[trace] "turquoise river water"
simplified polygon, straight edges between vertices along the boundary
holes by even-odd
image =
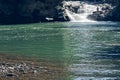
[[[14,25],[1,25],[0,28],[0,53],[19,55],[29,57],[31,57],[42,60],[42,61],[46,60],[55,63],[59,64],[64,63],[62,64],[67,64],[66,68],[69,75],[69,80],[116,80],[120,80],[120,23],[114,22],[105,22],[85,23],[65,22],[57,22],[53,23],[38,23],[34,24]],[[56,80],[60,80],[62,79],[58,79]]]

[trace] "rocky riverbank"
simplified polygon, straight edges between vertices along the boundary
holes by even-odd
[[[17,0],[19,1],[13,0],[0,0],[0,24],[18,24],[29,23],[44,22],[48,22],[52,21],[50,22],[57,21],[69,21],[69,19],[65,12],[63,4],[64,1],[69,1],[67,0]],[[105,16],[103,16],[103,13],[101,17],[101,11],[99,14],[95,12],[94,13],[94,14],[89,17],[91,17],[95,19],[96,20],[101,20],[120,21],[119,16],[120,18],[120,15],[118,13],[120,10],[119,5],[120,7],[120,1],[116,0],[80,0],[80,1],[92,3],[96,2],[100,4],[103,3],[108,3],[114,5],[115,5],[118,7],[108,13],[108,12],[109,11],[105,12]],[[76,11],[80,6],[72,8],[75,10],[75,13]],[[72,1],[76,1],[78,0],[74,0]],[[97,17],[95,16],[98,15]]]
[[[12,57],[14,57],[15,58],[10,58],[11,56],[9,55],[5,55],[1,54],[3,55],[0,54],[0,80],[55,80],[59,77],[63,77],[61,78],[65,77],[65,68],[63,66],[59,66],[53,63],[52,63],[45,61],[45,62],[33,59],[25,58],[24,56],[24,58],[12,56]]]
[[[60,17],[67,21],[72,20],[80,21],[84,19],[82,17],[86,15],[87,14],[90,14],[88,15],[87,15],[87,19],[91,20],[102,21],[120,21],[120,17],[119,19],[120,15],[119,13],[120,9],[120,2],[116,1],[112,1],[108,0],[103,1],[97,0],[99,1],[95,0],[97,1],[88,0],[84,1],[80,0],[82,1],[64,1],[62,2],[60,7],[58,8],[59,12],[60,15],[58,16],[62,16]],[[94,8],[87,7],[90,6]],[[80,15],[83,14],[85,15]]]
[[[96,0],[97,3],[98,5],[100,3],[102,6],[101,6],[102,7],[102,11],[96,11],[91,15],[88,18],[91,18],[98,21],[120,21],[120,14],[119,13],[120,12],[120,1],[119,0]],[[106,5],[106,3],[111,5],[111,6],[106,6],[106,7],[104,7]],[[90,1],[90,0],[87,0]],[[93,2],[92,0],[91,1]],[[102,3],[102,4],[101,3]]]
[[[110,4],[106,3],[101,3],[103,4],[94,4],[97,6],[96,11],[95,11],[90,15],[87,17],[90,19],[100,21],[112,21],[112,19],[107,19],[108,16],[112,15],[112,13],[116,6],[114,6]],[[109,16],[109,18],[110,18],[110,17]]]

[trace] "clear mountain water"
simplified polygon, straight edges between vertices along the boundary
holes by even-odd
[[[60,23],[56,22],[54,23],[44,23],[20,25],[1,25],[0,28],[0,54],[7,54],[18,55],[35,58],[39,59],[43,61],[48,61],[59,64],[63,65],[67,64],[66,67],[66,71],[69,75],[69,79],[67,78],[64,80],[92,80],[119,80],[120,78],[120,23],[110,22],[105,22],[85,23],[78,23],[70,22]],[[64,79],[60,78],[56,80],[62,80]]]

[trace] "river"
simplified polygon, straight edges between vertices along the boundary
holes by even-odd
[[[65,66],[66,74],[68,74],[67,78],[65,79],[60,78],[60,77],[54,80],[119,80],[120,78],[120,23],[118,22],[94,22],[90,23],[68,22],[55,22],[53,23],[39,23],[31,24],[11,25],[0,25],[0,54],[18,55],[21,56],[28,57],[36,59],[39,59],[40,61],[51,62],[58,65]]]

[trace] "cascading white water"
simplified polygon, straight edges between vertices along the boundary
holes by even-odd
[[[100,5],[96,4],[98,5],[87,3],[88,2],[74,1],[64,1],[63,3],[63,7],[67,16],[69,17],[70,21],[75,22],[97,22],[91,19],[88,19],[88,16],[92,14],[94,13],[92,12],[99,11],[97,10],[102,11],[102,8],[107,7],[112,7],[108,5],[102,6],[105,4]]]
[[[70,20],[70,21],[75,22],[92,22],[94,21],[87,18],[87,17],[95,11],[96,11],[97,6],[85,3],[86,2],[74,1],[65,1],[64,3],[65,11]],[[78,8],[76,12],[72,11],[75,9],[73,8]]]

